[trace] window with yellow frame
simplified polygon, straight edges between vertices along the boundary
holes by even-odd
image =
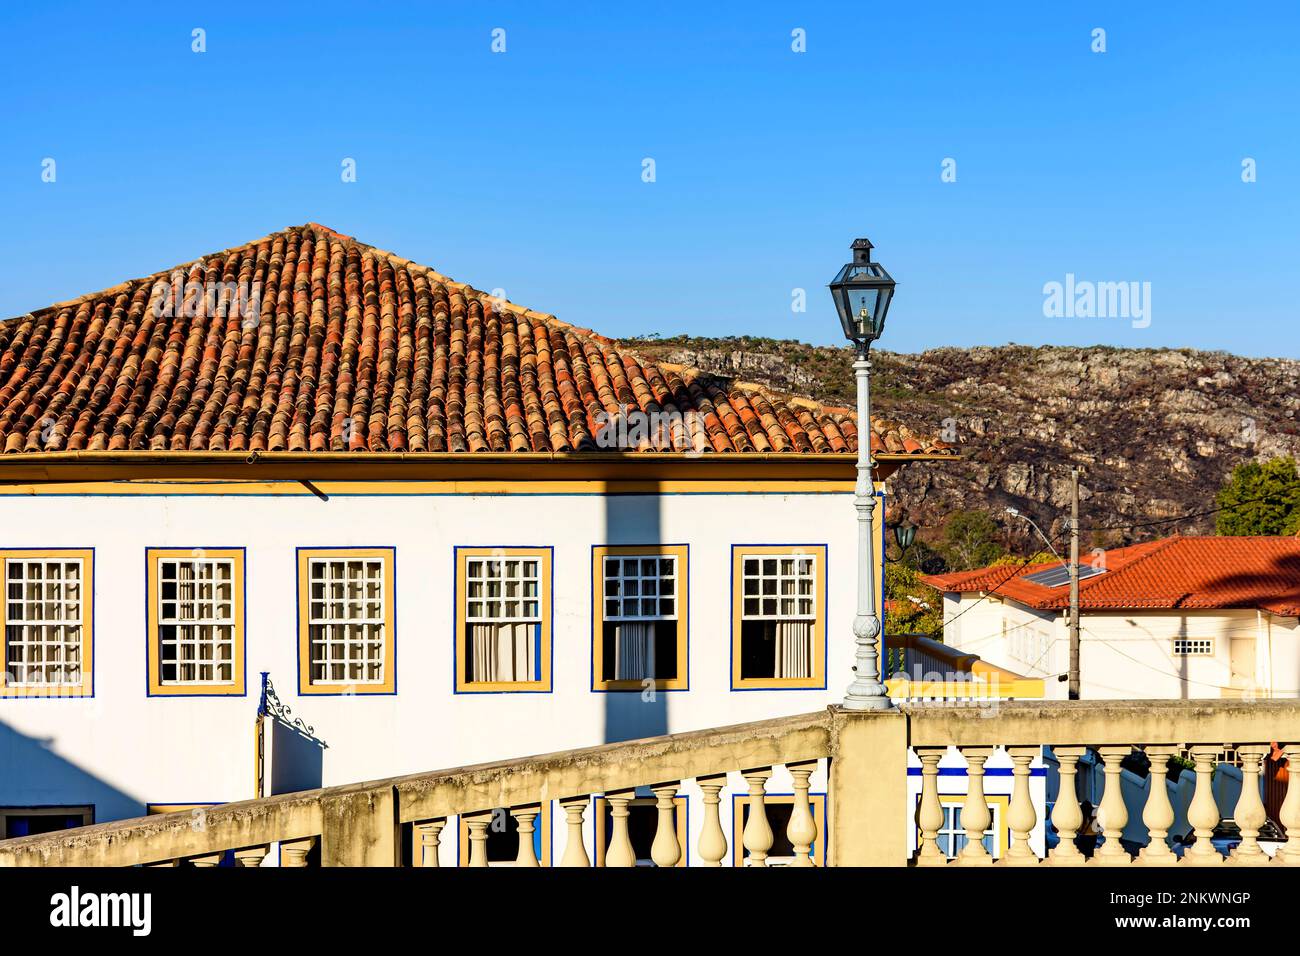
[[[825,545],[733,545],[732,590],[732,689],[824,689],[826,642],[826,569],[827,549]]]
[[[598,691],[643,690],[652,681],[657,690],[688,690],[688,545],[632,545],[626,546],[597,546],[593,548],[593,689]]]
[[[16,549],[0,551],[5,583],[5,600],[0,606],[3,624],[0,628],[0,697],[39,696],[90,697],[93,693],[93,549]]]
[[[455,690],[459,693],[494,692],[550,692],[552,688],[552,547],[460,547],[455,549]]]
[[[395,549],[391,547],[359,548],[338,547],[334,548],[299,548],[297,554],[299,644],[298,649],[299,693],[304,695],[341,694],[395,694],[396,685],[395,656]]]
[[[148,695],[152,696],[241,696],[245,694],[244,548],[147,548]]]
[[[764,801],[768,822],[773,834],[773,842],[768,852],[766,864],[772,867],[791,865],[794,860],[794,847],[786,835],[794,807],[794,794],[765,794]],[[809,803],[817,834],[811,846],[812,861],[818,866],[826,866],[827,829],[826,824],[826,795],[822,793],[809,793]],[[747,794],[733,794],[733,812],[732,865],[738,867],[747,865],[748,853],[743,844],[743,834],[749,813],[749,798]]]

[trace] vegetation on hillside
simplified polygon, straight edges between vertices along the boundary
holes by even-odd
[[[1247,461],[1236,466],[1217,495],[1216,531],[1221,535],[1294,535],[1300,532],[1300,475],[1294,457],[1284,456],[1261,461]]]

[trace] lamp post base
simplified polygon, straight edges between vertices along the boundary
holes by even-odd
[[[859,696],[851,692],[844,699],[840,705],[843,710],[854,711],[881,711],[895,709],[897,705],[887,696]]]

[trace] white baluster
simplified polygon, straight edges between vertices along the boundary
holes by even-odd
[[[1241,842],[1232,853],[1228,862],[1244,866],[1264,865],[1271,862],[1258,843],[1259,830],[1267,820],[1266,811],[1260,792],[1261,763],[1272,748],[1264,745],[1248,745],[1237,748],[1242,762],[1242,786],[1233,817],[1240,830]]]
[[[588,798],[584,797],[563,801],[561,805],[566,815],[567,835],[566,847],[560,863],[560,867],[590,867],[590,860],[586,851],[583,832],[585,811],[588,805]]]
[[[1168,795],[1167,766],[1169,759],[1179,751],[1175,745],[1149,745],[1143,749],[1150,762],[1148,781],[1148,794],[1141,818],[1150,835],[1149,844],[1141,849],[1135,862],[1147,866],[1163,866],[1176,865],[1179,860],[1167,842],[1168,830],[1176,818]]]
[[[1279,813],[1279,821],[1287,833],[1288,840],[1280,847],[1273,860],[1273,864],[1285,866],[1300,866],[1300,744],[1287,744],[1285,748],[1287,759],[1287,789]]]
[[[1059,764],[1059,789],[1051,815],[1051,821],[1058,833],[1058,843],[1046,860],[1051,866],[1079,866],[1086,864],[1086,859],[1074,842],[1078,830],[1084,821],[1076,787],[1078,762],[1087,750],[1081,746],[1057,746],[1052,748]]]
[[[511,814],[517,822],[518,846],[515,866],[520,867],[536,868],[540,866],[534,843],[535,823],[540,811],[539,805],[511,810]]]
[[[983,845],[983,839],[992,822],[992,813],[985,796],[983,782],[986,761],[992,753],[993,747],[965,747],[960,750],[967,761],[967,795],[962,807],[962,823],[967,837],[967,841],[956,861],[959,865],[970,866],[988,865],[992,863],[992,857]]]
[[[604,866],[609,867],[634,867],[637,861],[630,839],[628,827],[629,803],[635,793],[634,789],[606,795],[607,806],[612,820],[612,836],[604,858]]]
[[[681,859],[681,849],[677,836],[677,829],[675,816],[676,806],[675,799],[680,783],[667,783],[651,788],[656,798],[657,818],[656,832],[651,849],[651,858],[657,867],[675,867]]]
[[[817,840],[818,832],[809,797],[810,784],[809,779],[817,765],[813,763],[786,765],[793,781],[794,799],[786,835],[793,848],[794,858],[792,867],[813,867],[817,865],[812,857],[812,844]]]
[[[749,866],[767,867],[767,855],[774,841],[774,836],[767,818],[765,803],[765,785],[771,774],[771,768],[742,771],[749,788],[748,805],[748,815],[743,832],[743,845],[748,852]]]
[[[916,821],[919,833],[918,848],[914,858],[916,866],[943,866],[949,861],[938,845],[938,833],[944,822],[944,813],[938,790],[939,763],[947,751],[946,747],[914,748],[921,763],[921,794],[916,813]]]
[[[1214,831],[1220,820],[1220,814],[1212,789],[1212,776],[1217,764],[1217,758],[1221,748],[1214,746],[1194,746],[1191,751],[1195,766],[1196,781],[1194,795],[1189,807],[1187,816],[1194,829],[1195,841],[1184,853],[1183,862],[1188,865],[1207,866],[1220,865],[1223,861],[1223,857],[1210,841]]]
[[[306,858],[317,842],[317,837],[313,836],[302,839],[280,842],[280,867],[299,868],[307,866]]]
[[[1031,762],[1041,754],[1041,746],[1007,747],[1007,752],[1013,763],[1013,790],[1008,812],[1007,824],[1012,834],[1012,840],[1006,856],[1000,863],[1010,866],[1033,866],[1039,864],[1039,860],[1029,843],[1030,835],[1036,824],[1037,818],[1030,791]]]
[[[488,863],[486,846],[487,840],[487,829],[492,820],[492,813],[465,817],[470,849],[468,867],[487,867]]]
[[[697,782],[703,794],[704,820],[698,846],[700,858],[705,866],[719,867],[728,850],[728,845],[725,833],[721,825],[719,808],[720,800],[719,794],[726,784],[726,776],[698,778]]]
[[[1105,784],[1098,815],[1105,839],[1094,854],[1091,862],[1096,865],[1116,866],[1129,865],[1132,860],[1121,843],[1123,830],[1128,821],[1128,814],[1122,791],[1122,762],[1132,751],[1132,746],[1101,746],[1098,751],[1104,762]]]

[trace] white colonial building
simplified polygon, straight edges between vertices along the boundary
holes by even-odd
[[[6,582],[0,691],[0,838],[286,792],[819,710],[840,699],[851,677],[855,567],[854,456],[858,436],[851,413],[640,358],[610,340],[483,294],[406,260],[311,224],[0,324],[0,549]],[[873,422],[878,485],[902,463],[952,455],[948,448]],[[632,843],[647,856],[656,803],[649,791],[632,800]],[[676,798],[682,847],[695,847],[699,792],[686,788]],[[724,824],[742,827],[747,782],[735,773],[721,797]],[[549,862],[558,809],[553,802],[535,820],[538,857]],[[514,859],[515,818],[503,811],[491,858]],[[768,780],[775,830],[796,781]],[[824,760],[810,775],[814,814],[827,815]],[[609,820],[600,797],[588,818],[599,857]],[[463,859],[463,834],[441,843],[444,864]]]

